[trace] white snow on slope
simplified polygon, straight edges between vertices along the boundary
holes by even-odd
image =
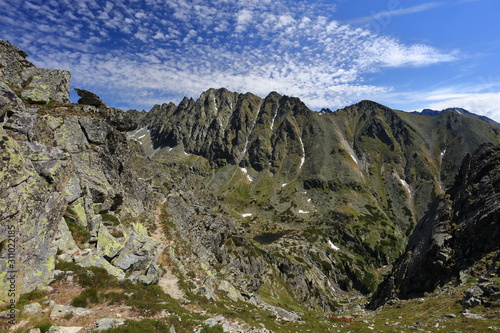
[[[411,190],[410,187],[406,181],[400,178],[399,179],[399,180],[402,185],[408,193],[409,194],[411,194]]]
[[[250,182],[253,182],[253,178],[248,175],[248,170],[245,168],[240,168],[240,169],[245,175]]]
[[[340,248],[333,244],[334,243],[330,240],[328,240],[328,244],[330,247],[331,248],[335,251],[341,250],[340,249]]]
[[[302,167],[305,162],[305,157],[306,157],[304,145],[302,140],[300,136],[299,139],[301,145],[302,153],[301,162],[299,166],[299,171],[300,171]]]
[[[279,104],[278,105],[273,116],[270,126],[271,131],[273,131],[274,127],[275,120],[277,116],[279,108],[280,107]]]
[[[242,155],[241,156],[242,160],[245,155],[248,149],[249,138],[252,133],[258,119],[258,117],[261,111],[261,109],[260,107],[253,122],[249,129],[246,139]]]

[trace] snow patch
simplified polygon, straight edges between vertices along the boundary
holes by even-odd
[[[252,133],[258,119],[258,117],[261,111],[261,109],[260,107],[253,122],[250,128],[249,127],[248,135],[247,135],[244,147],[243,152],[241,156],[241,159],[243,159],[246,153],[248,148],[249,138],[251,134]]]
[[[303,214],[309,214],[309,211],[307,211],[299,210],[298,213]]]
[[[274,127],[275,120],[277,116],[279,107],[279,104],[278,107],[276,109],[271,122],[270,127],[271,131],[273,131]]]
[[[253,182],[253,178],[252,177],[248,175],[248,170],[245,168],[240,168],[240,169],[245,175],[250,182]]]
[[[306,200],[308,201],[306,202],[311,203],[311,200],[313,199],[310,198]]]
[[[301,162],[299,166],[299,171],[300,171],[302,167],[305,162],[305,157],[306,157],[304,145],[302,140],[300,136],[299,139],[301,145],[302,153]]]
[[[355,157],[353,153],[349,152],[349,153],[351,157],[358,166],[359,164],[357,158]]]
[[[284,187],[288,185],[288,183],[284,183],[280,186],[283,187]]]
[[[145,137],[147,135],[145,134],[142,135],[137,138],[140,139],[141,139]]]
[[[240,215],[243,217],[249,217],[253,215],[252,213],[244,213]]]
[[[349,154],[352,159],[356,164],[359,168],[359,163],[357,158],[353,149],[346,139],[340,131],[341,130],[336,130],[336,131],[340,138],[340,142],[343,147]]]
[[[340,248],[333,244],[334,243],[330,240],[328,240],[328,244],[330,247],[331,248],[335,251],[341,250],[340,249]]]
[[[411,194],[411,190],[409,184],[404,180],[400,178],[399,179],[399,180],[402,185],[409,194]]]
[[[441,157],[443,157],[445,155],[446,151],[446,149],[440,153]]]

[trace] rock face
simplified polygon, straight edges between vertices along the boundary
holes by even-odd
[[[419,296],[451,281],[459,281],[460,274],[484,257],[491,256],[494,263],[485,268],[488,273],[500,275],[500,267],[494,265],[500,258],[500,193],[500,146],[483,145],[472,155],[467,155],[452,187],[441,197],[434,202],[431,209],[418,224],[410,238],[405,253],[398,260],[392,272],[379,287],[373,298],[370,306],[374,308],[393,298],[407,298]],[[479,287],[474,287],[467,293],[465,302],[469,306],[475,306],[484,291]]]

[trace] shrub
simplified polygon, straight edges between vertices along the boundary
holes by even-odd
[[[205,325],[200,332],[201,333],[223,333],[224,331],[222,326],[217,324],[217,325],[212,326],[212,327]]]
[[[119,218],[112,214],[108,213],[103,213],[101,215],[104,223],[105,222],[109,222],[113,225],[116,226],[120,224],[120,222]]]
[[[46,292],[37,290],[34,290],[30,292],[22,295],[18,301],[17,303],[17,307],[21,308],[22,307],[37,300],[41,300],[42,299],[46,296]]]
[[[84,290],[77,296],[72,300],[71,305],[77,307],[85,307],[90,303],[91,303],[95,304],[99,302],[99,299],[96,288],[90,288]]]
[[[49,331],[49,330],[52,326],[52,322],[51,321],[47,319],[48,320],[44,320],[33,327],[36,329],[36,328],[40,329],[41,333],[45,333]]]

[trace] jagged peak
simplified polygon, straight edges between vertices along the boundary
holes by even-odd
[[[374,101],[370,100],[363,100],[359,102],[352,105],[355,106],[365,107],[376,108],[381,108],[387,110],[392,110],[392,109],[384,105]]]

